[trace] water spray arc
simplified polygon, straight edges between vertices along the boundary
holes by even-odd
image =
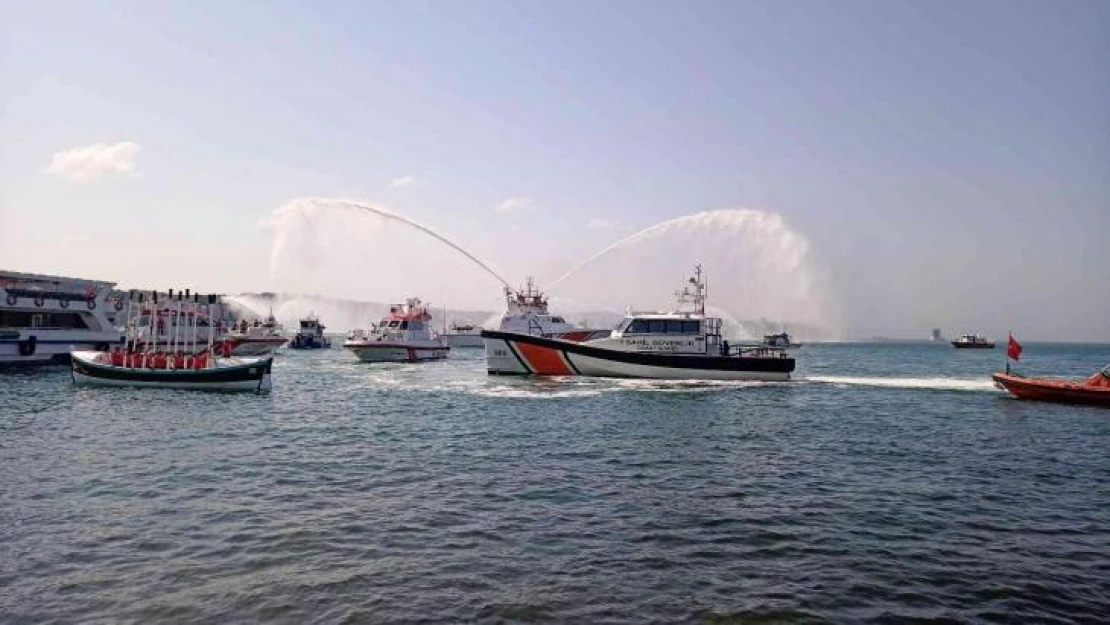
[[[684,216],[660,222],[616,241],[593,255],[578,263],[565,273],[550,283],[548,288],[553,289],[564,280],[576,273],[582,268],[599,258],[629,242],[633,241],[655,231],[662,230],[673,224],[687,220],[691,217],[689,216]]]
[[[511,288],[509,283],[480,259],[466,250],[429,227],[398,214],[354,200],[321,198],[309,198],[295,199],[274,211],[273,220],[278,221],[299,215],[303,212],[322,207],[346,209],[367,212],[389,220],[408,225],[447,245],[477,265],[507,288]]]

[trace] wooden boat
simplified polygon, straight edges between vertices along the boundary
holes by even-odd
[[[128,386],[181,389],[271,391],[272,355],[254,358],[234,358],[230,356],[232,347],[229,341],[215,342],[214,326],[210,323],[203,329],[198,322],[202,315],[210,320],[216,297],[210,294],[202,311],[199,295],[178,292],[176,302],[171,289],[167,303],[173,318],[182,320],[160,345],[157,340],[159,335],[154,333],[157,315],[144,315],[144,301],[146,294],[140,291],[134,317],[132,313],[135,291],[129,294],[126,314],[124,347],[108,351],[73,350],[70,355],[72,379],[75,385]],[[186,349],[199,343],[204,329],[207,334],[207,347],[198,354]],[[158,310],[158,293],[150,294],[151,310]],[[155,341],[142,341],[143,330]]]
[[[169,355],[158,353],[131,355],[130,359],[114,358],[125,354],[117,352],[72,351],[71,356],[72,377],[76,385],[152,387],[174,389],[205,390],[268,391],[273,387],[270,378],[273,356],[261,358],[224,358],[201,356]],[[142,362],[145,355],[147,363],[145,367]]]
[[[996,373],[992,377],[998,387],[1022,399],[1063,403],[1090,404],[1110,406],[1110,365],[1086,379],[1081,381],[1040,378],[1028,378],[1012,373]]]

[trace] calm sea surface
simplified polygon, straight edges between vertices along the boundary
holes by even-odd
[[[1028,403],[1010,399],[991,387],[987,373],[1001,366],[1002,352],[959,351],[930,344],[808,345],[799,352],[798,381],[772,384],[686,384],[637,381],[489,378],[479,351],[424,365],[363,365],[342,350],[279,353],[271,395],[231,395],[127,389],[73,389],[67,369],[0,373],[0,621],[7,623],[214,623],[507,622],[632,623],[901,622],[913,619],[1020,622],[1110,621],[1110,410]],[[1022,371],[1083,376],[1110,362],[1110,346],[1027,345]]]

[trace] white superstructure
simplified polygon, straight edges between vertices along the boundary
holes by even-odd
[[[67,362],[72,349],[107,349],[122,342],[122,335],[109,320],[106,312],[122,306],[122,302],[111,298],[112,282],[13,272],[0,272],[0,365]]]

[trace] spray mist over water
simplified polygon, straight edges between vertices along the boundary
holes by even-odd
[[[707,277],[709,305],[720,312],[733,336],[748,338],[784,327],[803,339],[838,338],[841,324],[823,277],[810,255],[809,243],[778,214],[751,209],[709,211],[664,221],[617,241],[577,265],[548,285],[548,289],[561,295],[640,308],[672,309],[675,289],[680,288],[696,262],[702,264]]]

